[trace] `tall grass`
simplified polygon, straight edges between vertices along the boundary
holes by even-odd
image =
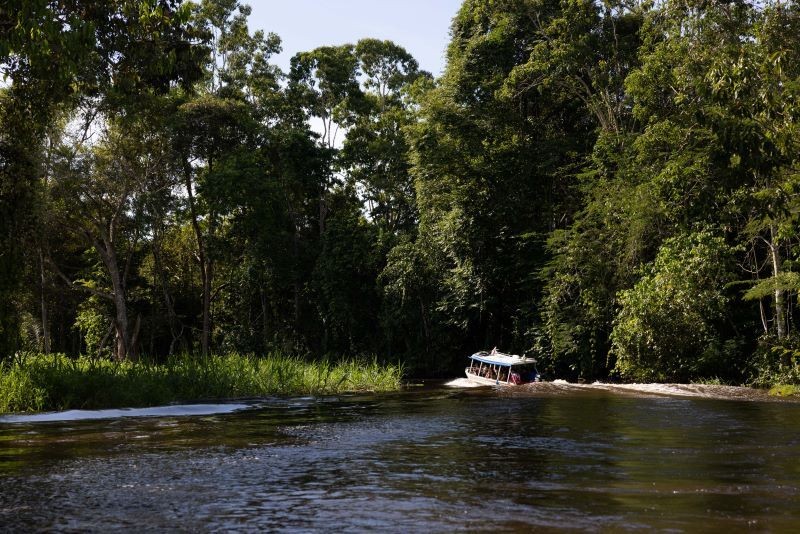
[[[141,362],[116,362],[82,357],[75,359],[62,355],[27,354],[0,366],[0,412],[59,410],[78,408],[142,407],[182,401],[277,395],[318,395],[343,392],[376,391],[391,391],[401,388],[402,368],[394,365],[381,365],[374,359],[355,359],[336,362],[327,361],[309,362],[298,357],[273,354],[263,357],[234,354],[198,359],[190,357],[173,357],[164,363]]]

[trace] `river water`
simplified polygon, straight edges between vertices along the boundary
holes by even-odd
[[[395,394],[252,400],[233,403],[0,418],[0,531],[60,530],[105,532],[111,529],[171,531],[390,531],[394,532],[527,531],[538,528],[592,531],[630,530],[714,531],[718,530],[797,531],[800,527],[800,402],[782,402],[745,390],[730,388],[632,388],[538,384],[506,390],[487,388],[455,388],[428,384]]]

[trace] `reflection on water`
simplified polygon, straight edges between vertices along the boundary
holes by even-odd
[[[420,388],[400,394],[309,399],[268,399],[217,410],[211,415],[166,412],[163,416],[48,422],[0,422],[0,525],[12,530],[51,529],[84,530],[130,529],[193,530],[357,530],[422,531],[479,530],[529,531],[533,527],[591,530],[747,528],[780,531],[800,526],[800,404],[665,396],[638,396],[600,389],[543,386],[530,390]]]

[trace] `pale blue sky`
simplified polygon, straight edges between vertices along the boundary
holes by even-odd
[[[248,23],[252,31],[259,29],[277,34],[282,38],[283,52],[272,59],[282,68],[288,71],[289,60],[295,53],[310,50],[319,46],[355,43],[359,38],[370,37],[391,40],[404,47],[417,59],[421,68],[439,77],[444,67],[444,53],[449,40],[450,23],[461,5],[461,0],[244,0],[254,9]]]

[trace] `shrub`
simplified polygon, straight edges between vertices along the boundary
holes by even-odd
[[[630,289],[619,294],[620,309],[615,319],[611,337],[612,355],[616,357],[616,369],[623,378],[644,381],[686,380],[690,378],[713,375],[724,371],[726,354],[736,351],[735,342],[722,339],[720,328],[728,301],[723,289],[729,280],[728,263],[731,251],[723,239],[705,231],[667,239],[660,249],[654,262],[644,269],[641,279]]]

